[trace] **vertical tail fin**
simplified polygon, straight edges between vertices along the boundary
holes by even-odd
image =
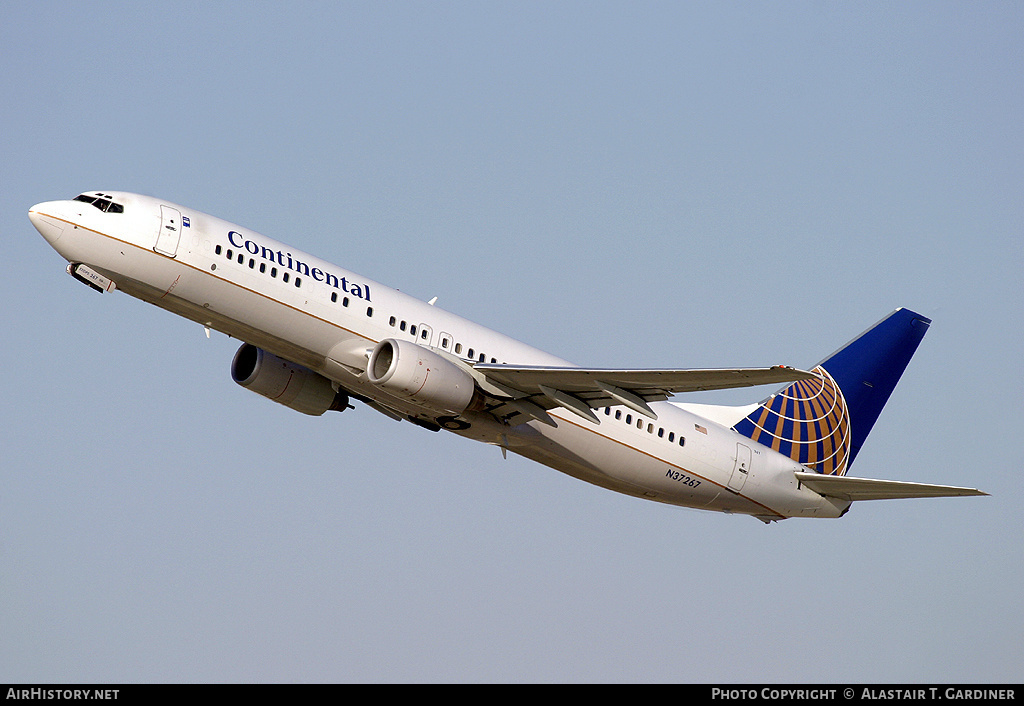
[[[774,394],[734,427],[736,431],[793,459],[819,473],[827,475],[845,475],[931,323],[929,319],[906,309],[898,309],[814,368],[822,379],[797,382]]]

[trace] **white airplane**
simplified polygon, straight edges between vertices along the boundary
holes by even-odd
[[[232,379],[246,388],[309,416],[349,409],[352,397],[391,417],[437,431],[443,429],[517,453],[582,480],[632,496],[685,507],[749,515],[766,522],[792,517],[842,517],[856,500],[985,495],[976,489],[850,477],[846,474],[931,321],[911,311],[900,308],[809,372],[783,366],[743,369],[682,370],[582,368],[424,302],[244,228],[167,201],[125,192],[86,192],[71,200],[43,202],[30,208],[29,219],[52,247],[69,262],[67,272],[100,292],[119,290],[203,325],[244,341],[231,363]],[[762,402],[738,407],[667,402],[675,393],[763,385],[784,386]]]

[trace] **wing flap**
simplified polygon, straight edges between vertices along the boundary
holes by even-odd
[[[810,472],[798,472],[794,474],[800,483],[822,495],[849,501],[970,496],[986,496],[989,494],[976,489],[951,486],[933,485],[908,482],[826,475]]]

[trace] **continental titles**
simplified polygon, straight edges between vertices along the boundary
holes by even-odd
[[[354,297],[371,301],[369,284],[353,282],[344,276],[340,277],[317,267],[311,267],[306,263],[293,257],[291,253],[280,250],[273,250],[254,241],[246,238],[241,233],[232,230],[227,233],[228,242],[234,247],[290,270],[344,292]]]

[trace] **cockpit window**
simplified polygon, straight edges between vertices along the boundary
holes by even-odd
[[[81,194],[73,200],[92,204],[101,211],[109,213],[123,213],[124,209],[122,205],[114,202],[104,194],[93,195],[85,194]]]

